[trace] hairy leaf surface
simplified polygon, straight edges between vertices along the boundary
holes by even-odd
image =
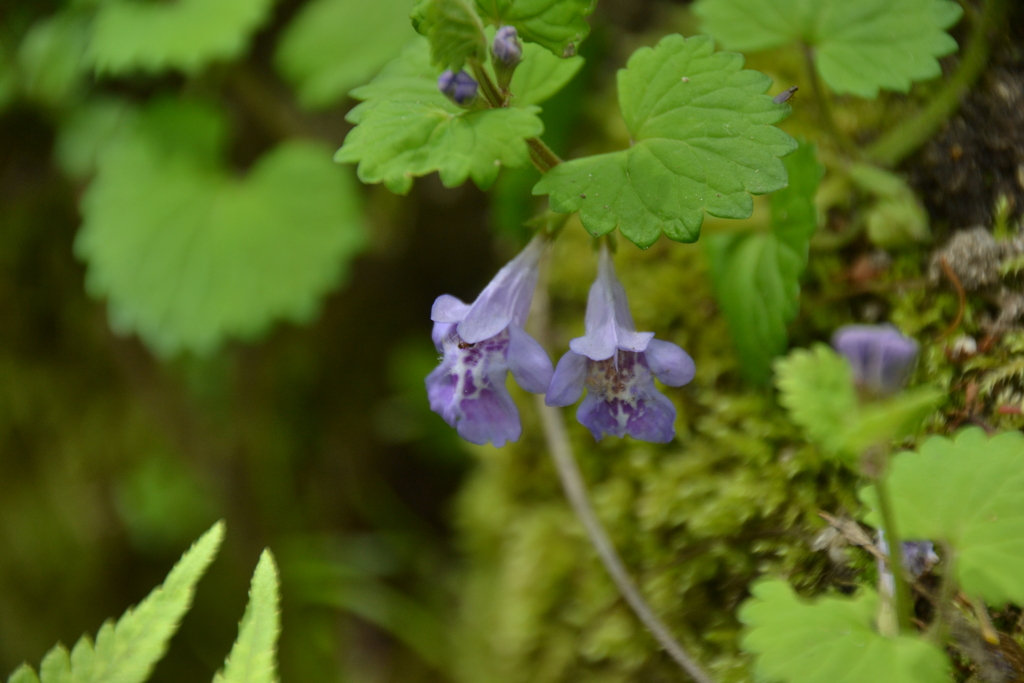
[[[714,235],[705,238],[716,292],[747,378],[757,384],[767,383],[770,378],[772,360],[785,351],[788,338],[785,326],[795,318],[799,308],[799,278],[806,266],[809,242],[818,224],[814,198],[824,168],[817,162],[815,146],[804,144],[795,152],[783,159],[790,179],[788,187],[771,195],[772,225],[768,233],[741,235]]]
[[[445,186],[457,186],[470,178],[482,189],[487,189],[495,180],[502,166],[519,167],[530,163],[525,139],[540,135],[543,131],[537,106],[516,106],[500,109],[464,110],[452,103],[436,89],[436,69],[429,65],[426,42],[421,40],[409,46],[370,83],[353,91],[353,96],[364,101],[349,112],[348,119],[358,125],[349,134],[334,160],[358,164],[359,179],[367,183],[383,182],[393,192],[404,194],[410,191],[414,178],[438,171]],[[544,95],[544,91],[528,89],[525,96]]]
[[[138,606],[128,609],[116,623],[108,621],[100,628],[94,645],[89,636],[82,636],[69,655],[65,646],[59,645],[48,652],[40,666],[41,683],[143,683],[149,676],[156,663],[165,653],[169,641],[176,631],[182,617],[191,605],[196,584],[216,555],[224,535],[224,523],[219,521],[195,543],[172,569],[163,584],[152,591]],[[35,676],[28,667],[21,667],[13,674],[9,683],[37,683]]]
[[[590,28],[586,19],[593,11],[597,0],[476,0],[477,6],[484,17],[496,26],[509,25],[515,26],[520,37],[527,41],[538,43],[559,57],[574,55],[579,43],[588,35]]]
[[[775,363],[776,382],[780,392],[779,401],[789,412],[791,419],[805,430],[809,440],[819,444],[832,451],[841,451],[843,445],[840,436],[850,423],[850,419],[858,410],[857,398],[854,388],[851,370],[847,360],[823,344],[816,344],[810,349],[797,349]]]
[[[923,442],[918,451],[901,453],[892,459],[887,476],[898,527],[903,538],[948,542],[955,550],[954,570],[961,589],[973,596],[978,595],[995,606],[1008,602],[1024,604],[1024,577],[1020,569],[1024,564],[1024,435],[1018,432],[1004,432],[989,438],[980,428],[970,427],[957,432],[952,438],[933,436]],[[864,490],[862,496],[873,508],[872,518],[877,522],[877,500],[871,490]]]
[[[940,683],[949,680],[949,662],[941,650],[921,637],[908,635],[886,637],[877,632],[874,625],[880,601],[873,590],[865,588],[855,597],[822,597],[811,603],[799,598],[786,581],[766,580],[752,586],[753,595],[741,608],[739,615],[747,629],[741,644],[744,650],[755,654],[754,672],[758,680],[800,683]]]
[[[534,194],[549,194],[552,210],[565,213],[579,211],[584,226],[596,237],[618,228],[626,238],[643,248],[651,246],[662,233],[679,242],[697,241],[704,212],[724,218],[747,218],[753,209],[751,195],[779,190],[786,185],[786,171],[779,157],[793,151],[798,143],[773,125],[789,114],[789,106],[775,103],[765,94],[771,79],[755,71],[743,70],[742,55],[714,51],[714,42],[704,35],[687,39],[675,34],[662,39],[656,47],[637,50],[617,76],[620,107],[634,143],[629,149],[564,162],[545,174],[534,188]]]
[[[192,74],[213,60],[227,60],[240,56],[247,48],[250,36],[268,18],[272,0],[178,0],[173,3],[144,3],[127,0],[107,0],[99,5],[87,54],[98,71],[117,74],[135,71],[159,72],[168,69],[178,69]]]
[[[277,682],[276,646],[280,628],[278,571],[270,550],[263,550],[252,579],[247,606],[239,627],[239,634],[226,660],[224,669],[215,675],[213,683],[273,683]]]
[[[933,78],[942,74],[937,58],[957,51],[957,42],[944,30],[955,24],[962,14],[960,6],[951,0],[803,0],[700,0],[694,6],[695,13],[703,19],[703,28],[729,49],[753,51],[801,41],[813,47],[816,67],[824,80],[834,91],[874,98],[882,88],[906,93],[913,81]]]
[[[315,0],[305,6],[287,26],[275,53],[275,67],[295,86],[301,105],[312,108],[326,107],[338,101],[351,88],[369,80],[384,64],[396,56],[416,35],[408,20],[412,4],[409,0]]]
[[[120,138],[101,156],[96,178],[83,199],[84,222],[75,244],[76,253],[88,263],[87,288],[92,295],[107,297],[111,323],[116,331],[137,333],[159,354],[172,354],[185,349],[206,354],[228,337],[252,338],[277,319],[308,321],[316,312],[322,295],[338,284],[346,263],[364,242],[356,196],[347,173],[330,162],[330,152],[311,142],[288,141],[259,159],[245,179],[236,179],[218,164],[220,116],[204,108],[183,103],[156,104],[143,115],[137,133]]]

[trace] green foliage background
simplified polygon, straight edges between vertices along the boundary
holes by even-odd
[[[435,295],[447,292],[470,300],[524,237],[523,222],[544,204],[528,194],[540,176],[532,168],[501,172],[489,196],[469,184],[446,189],[435,175],[416,180],[407,198],[396,197],[381,186],[356,186],[352,167],[335,167],[356,231],[317,279],[317,291],[228,331],[227,341],[150,347],[129,332],[139,328],[87,292],[82,210],[98,191],[91,182],[98,164],[113,163],[103,149],[131,144],[139,113],[165,97],[212,105],[225,130],[202,137],[189,152],[216,169],[216,178],[240,182],[272,149],[339,147],[352,126],[345,92],[366,82],[414,36],[403,21],[412,5],[398,0],[283,0],[234,15],[237,3],[15,0],[0,7],[0,677],[26,661],[36,664],[57,640],[69,644],[139,600],[164,577],[180,552],[220,517],[231,530],[153,681],[212,680],[236,636],[245,588],[263,547],[273,547],[282,577],[281,681],[451,681],[456,683],[679,680],[674,668],[619,599],[565,504],[539,438],[535,416],[523,399],[524,440],[500,451],[466,447],[426,408],[422,382],[437,358],[429,340],[428,312]],[[748,656],[740,654],[737,609],[753,580],[766,572],[788,575],[801,593],[847,586],[852,571],[810,548],[823,526],[818,509],[849,513],[860,505],[848,469],[828,460],[791,424],[768,389],[750,389],[717,301],[704,250],[661,241],[647,251],[619,249],[620,272],[639,326],[684,346],[696,358],[698,379],[672,396],[679,409],[679,441],[663,447],[611,439],[597,445],[575,424],[573,437],[599,513],[655,609],[723,682],[750,679]],[[925,341],[918,379],[945,388],[949,400],[928,429],[942,432],[968,415],[1018,429],[1024,421],[996,404],[1021,398],[1024,341],[1018,331],[1000,337],[983,353],[963,364],[940,339],[958,309],[952,291],[927,278],[928,247],[919,243],[895,254],[887,270],[865,283],[853,267],[874,254],[863,236],[842,241],[844,221],[870,223],[871,198],[825,182],[822,192],[856,198],[834,203],[828,221],[841,238],[814,244],[788,339],[795,347],[826,339],[835,326],[877,310]],[[542,112],[546,141],[566,158],[626,149],[629,137],[615,98],[615,72],[639,45],[654,45],[666,32],[696,33],[700,24],[686,2],[600,0],[580,51],[587,65]],[[558,243],[552,275],[554,348],[581,334],[586,293],[593,274],[590,240],[574,218]],[[88,36],[94,11],[116,32],[119,11],[216,13],[218,30],[170,35],[155,62],[151,40],[104,53]],[[984,140],[941,138],[905,168],[928,201],[937,238],[968,225],[941,216],[945,160],[954,144],[984,160]],[[912,104],[900,96],[836,102],[839,123],[872,132],[898,120]],[[997,196],[1015,196],[1012,172],[997,174],[956,208],[986,225],[993,224]],[[748,60],[776,80],[772,93],[800,81],[803,55],[784,47]],[[971,295],[960,331],[981,337],[994,304],[983,295]],[[813,138],[821,131],[799,92],[786,131]],[[1024,15],[1019,8],[995,45],[1021,45]],[[999,69],[1024,74],[1019,57],[1000,57]],[[275,232],[265,253],[294,246]],[[1005,140],[1024,128],[998,119]],[[967,113],[985,111],[986,99],[968,101]],[[768,203],[757,204],[752,224],[764,221]],[[980,404],[966,393],[968,382],[982,388]],[[94,296],[114,295],[113,286],[91,286]]]

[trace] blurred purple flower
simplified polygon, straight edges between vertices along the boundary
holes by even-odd
[[[462,70],[456,73],[450,70],[445,70],[438,78],[438,87],[441,92],[446,95],[457,104],[462,105],[467,104],[476,97],[478,85],[471,75]]]
[[[599,442],[607,434],[619,437],[627,435],[643,441],[666,443],[674,437],[675,406],[654,387],[652,374],[668,386],[681,386],[693,380],[695,369],[693,360],[683,349],[672,343],[654,339],[651,332],[637,332],[628,305],[624,288],[616,277],[611,256],[603,246],[599,259],[598,275],[590,290],[585,320],[586,334],[570,341],[570,350],[559,360],[545,399],[549,406],[567,406],[579,401],[585,386],[588,394],[575,414],[580,423],[587,427]]]
[[[551,361],[539,343],[523,331],[538,275],[538,262],[546,243],[545,237],[539,236],[533,239],[521,253],[499,271],[471,306],[450,295],[439,296],[432,305],[431,318],[434,322],[432,337],[439,353],[443,354],[441,364],[425,379],[430,408],[440,415],[466,440],[481,445],[491,441],[497,448],[520,437],[521,429],[518,411],[504,383],[509,370],[520,387],[533,393],[545,394],[553,373]]]
[[[495,59],[505,66],[515,66],[522,60],[522,47],[519,41],[515,27],[511,26],[502,26],[496,33],[492,45],[492,52]]]
[[[915,581],[923,575],[930,571],[940,560],[931,541],[906,541],[901,543],[902,554],[901,561],[904,571]],[[886,563],[878,560],[879,579],[882,587],[892,597],[895,593],[895,589],[893,576]],[[878,535],[878,546],[880,551],[888,557],[890,550],[883,531],[879,528]]]
[[[842,327],[833,334],[832,346],[850,362],[856,384],[873,393],[883,395],[899,391],[907,381],[915,363],[919,347],[916,341],[904,335],[893,325],[850,325]]]

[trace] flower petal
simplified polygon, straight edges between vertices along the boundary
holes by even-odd
[[[595,439],[599,441],[606,435],[621,437],[628,435],[635,439],[655,443],[669,443],[674,437],[675,406],[664,396],[652,387],[651,391],[631,402],[618,398],[603,401],[598,394],[589,393],[577,411],[577,420],[590,430]]]
[[[482,445],[491,441],[495,447],[502,447],[507,441],[516,442],[521,434],[521,426],[518,411],[509,393],[503,384],[492,384],[480,391],[476,398],[461,401],[462,414],[457,424],[457,433],[464,439],[475,444]]]
[[[576,403],[582,395],[584,384],[587,374],[587,358],[572,351],[568,351],[560,359],[554,371],[545,399],[546,405],[562,407]]]
[[[597,362],[612,357],[617,349],[638,352],[643,352],[654,335],[650,332],[638,333],[635,328],[624,289],[615,274],[613,261],[606,247],[602,247],[599,259],[598,275],[590,289],[585,320],[586,334],[582,337],[571,340],[570,349]]]
[[[441,323],[458,323],[464,318],[470,307],[459,299],[451,295],[445,294],[438,297],[432,306],[431,315],[431,320]]]
[[[649,343],[643,356],[651,372],[665,385],[676,387],[682,386],[689,383],[695,377],[695,365],[693,359],[680,347],[673,343],[653,338]]]
[[[456,324],[452,323],[435,322],[433,326],[431,337],[435,345],[436,350],[440,353],[444,353],[444,343],[445,339],[449,338],[456,333]]]
[[[470,307],[459,324],[458,333],[467,343],[474,343],[495,336],[511,324],[522,327],[526,321],[538,276],[538,262],[547,243],[546,237],[538,235],[511,261],[499,271]]]
[[[514,324],[508,327],[509,337],[509,344],[507,358],[508,367],[518,385],[525,390],[537,394],[543,394],[547,392],[553,373],[552,363],[546,352],[540,344],[522,329]]]

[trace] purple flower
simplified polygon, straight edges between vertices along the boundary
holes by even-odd
[[[492,45],[492,53],[495,59],[505,66],[515,66],[522,60],[522,47],[519,41],[515,27],[511,26],[502,26],[496,33]]]
[[[903,335],[895,326],[887,325],[847,325],[836,331],[832,339],[832,346],[849,361],[857,385],[875,394],[884,395],[893,393],[901,389],[909,378],[917,356],[919,347],[916,341]]]
[[[538,262],[547,241],[539,235],[515,258],[500,270],[471,306],[450,295],[442,295],[435,300],[430,314],[434,324],[432,336],[437,349],[443,356],[440,365],[425,379],[430,408],[440,415],[466,440],[481,445],[491,441],[497,448],[520,437],[521,429],[518,411],[504,383],[509,370],[520,387],[533,393],[544,394],[553,374],[551,361],[539,343],[523,331],[538,275]]]
[[[660,443],[669,442],[674,436],[675,406],[655,388],[652,375],[668,386],[682,386],[691,381],[695,373],[694,361],[683,349],[672,343],[654,339],[651,332],[637,332],[628,305],[624,288],[616,277],[611,256],[603,246],[599,259],[598,276],[590,289],[585,321],[586,335],[570,341],[570,350],[559,360],[545,399],[549,406],[568,406],[579,400],[585,386],[588,394],[577,410],[577,418],[599,441],[607,434],[621,437],[627,434],[638,440]]]
[[[457,104],[462,105],[467,104],[476,97],[478,84],[468,73],[462,70],[457,73],[447,69],[438,78],[438,89]]]

